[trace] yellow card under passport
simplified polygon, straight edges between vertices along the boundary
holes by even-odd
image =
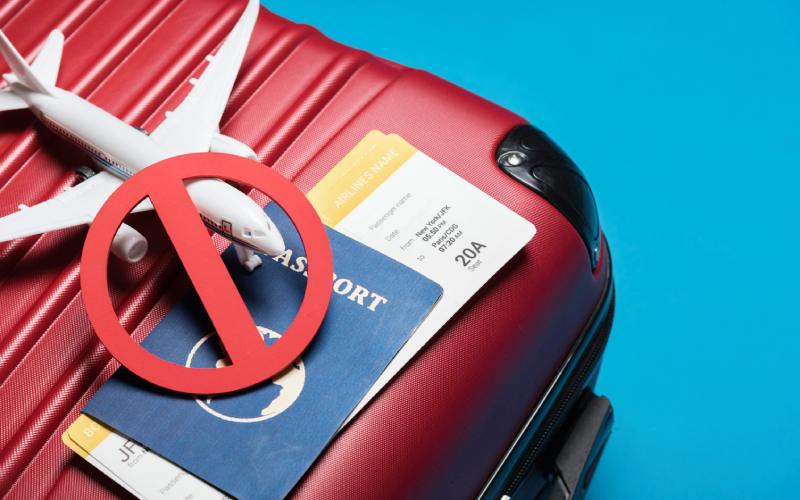
[[[75,452],[138,498],[143,499],[157,499],[227,500],[231,498],[212,486],[136,442],[121,435],[86,414],[82,414],[62,435],[62,441]]]

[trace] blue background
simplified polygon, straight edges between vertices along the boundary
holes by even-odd
[[[798,232],[796,194],[800,165],[800,4],[791,1],[669,2],[526,1],[482,2],[413,0],[400,2],[266,0],[273,11],[296,21],[312,24],[333,38],[411,66],[429,70],[517,112],[548,132],[581,166],[593,186],[614,257],[618,296],[616,321],[598,387],[616,406],[616,426],[590,491],[590,498],[782,498],[796,495],[800,463],[800,410],[796,380],[800,343],[798,313]]]

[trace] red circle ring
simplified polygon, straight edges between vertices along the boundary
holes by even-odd
[[[197,394],[214,394],[242,389],[266,380],[281,371],[299,356],[312,340],[323,320],[330,300],[333,265],[330,244],[319,216],[301,191],[281,175],[259,163],[240,157],[217,153],[197,153],[170,158],[149,166],[126,181],[111,195],[97,214],[89,229],[82,254],[80,279],[86,312],[97,335],[114,357],[127,368],[144,379],[159,386],[181,392]],[[200,368],[188,367],[162,359],[137,344],[122,326],[113,308],[108,287],[107,271],[109,250],[115,235],[124,218],[148,193],[147,186],[162,183],[165,178],[189,179],[210,177],[226,179],[254,187],[267,195],[283,209],[297,228],[309,260],[308,279],[302,303],[293,321],[278,341],[249,356],[246,360],[221,368]]]

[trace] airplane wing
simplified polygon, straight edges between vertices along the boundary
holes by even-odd
[[[193,86],[192,90],[176,109],[167,113],[166,119],[151,133],[151,137],[173,155],[208,151],[213,135],[219,131],[219,124],[248,45],[253,28],[258,15],[259,0],[248,0],[248,4],[239,20],[215,55],[207,57],[211,60],[199,79],[189,81]]]
[[[34,235],[56,230],[90,223],[103,204],[110,195],[123,181],[119,178],[106,172],[100,172],[75,186],[68,189],[51,199],[30,207],[23,207],[18,211],[4,217],[0,217],[0,242]],[[153,209],[148,199],[134,208],[133,212]]]

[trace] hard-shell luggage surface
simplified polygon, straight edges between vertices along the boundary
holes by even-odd
[[[262,9],[220,130],[250,146],[264,163],[307,192],[372,129],[399,134],[414,146],[536,225],[537,233],[531,242],[490,280],[376,398],[331,443],[292,492],[300,498],[467,498],[471,497],[574,498],[582,496],[609,432],[613,415],[608,400],[592,393],[613,316],[613,288],[609,253],[600,230],[594,199],[581,172],[551,140],[521,117],[421,70],[414,70],[331,41],[311,27],[292,23]],[[129,495],[65,447],[60,436],[118,365],[94,335],[84,311],[79,284],[80,254],[86,229],[70,229],[0,244],[0,494],[10,498],[115,498]],[[199,73],[240,15],[244,2],[220,0],[5,0],[0,7],[0,27],[29,61],[52,29],[61,29],[66,37],[58,85],[74,92],[133,125],[151,131],[189,90],[189,79]],[[27,110],[0,113],[0,216],[44,200],[79,181],[75,169],[89,162],[77,148],[42,127]],[[141,341],[188,286],[185,275],[153,214],[137,214],[132,222],[151,241],[149,254],[135,265],[112,261],[111,285],[122,325]]]

